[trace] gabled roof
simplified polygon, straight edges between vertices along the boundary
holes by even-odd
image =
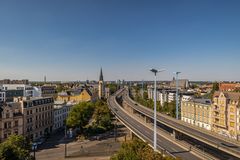
[[[220,91],[216,91],[213,96],[214,97],[219,97],[220,94],[223,93],[225,97],[231,100],[236,100],[237,102],[240,98],[240,92],[229,92],[225,91],[221,92]]]
[[[82,88],[70,91],[62,92],[57,95],[64,97],[62,96],[69,96],[80,95],[85,89],[87,93],[91,96],[92,96],[92,94],[90,90],[86,87],[87,88]]]

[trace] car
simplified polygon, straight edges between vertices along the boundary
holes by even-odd
[[[34,152],[34,150],[37,150],[38,146],[39,145],[35,142],[33,143],[32,144],[31,148]]]
[[[238,146],[230,144],[222,143],[221,142],[222,145],[232,148],[238,148]]]
[[[39,145],[40,145],[44,143],[45,141],[45,139],[46,138],[42,137],[40,138],[35,142]]]

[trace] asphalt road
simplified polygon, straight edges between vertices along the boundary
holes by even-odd
[[[112,110],[123,123],[124,123],[132,130],[139,135],[145,140],[149,143],[151,144],[153,143],[152,138],[153,140],[153,131],[154,130],[150,129],[134,118],[126,113],[119,105],[115,103],[115,97],[113,96],[109,98],[108,102],[112,108]],[[185,160],[196,160],[201,159],[187,150],[173,143],[167,139],[158,134],[157,137],[157,145],[158,149],[161,149],[162,148],[166,150],[176,157],[179,157]]]
[[[221,150],[226,150],[232,153],[234,153],[238,155],[240,159],[240,146],[236,144],[230,142],[220,138],[221,137],[205,133],[199,129],[197,130],[193,127],[189,127],[188,125],[184,125],[182,121],[181,123],[180,121],[165,115],[158,113],[157,116],[157,121],[171,127],[175,128],[180,131],[187,133],[187,135],[188,135],[193,138],[197,138],[208,142],[215,146],[216,147]],[[127,91],[123,91],[121,95],[123,96],[124,101],[125,101],[131,106],[135,109],[143,113],[149,117],[153,118],[153,111],[150,109],[140,105],[141,104],[138,104],[136,105],[137,102],[133,102],[130,98],[127,93]],[[228,147],[225,145],[222,144],[226,144],[230,146],[237,146],[235,147]]]

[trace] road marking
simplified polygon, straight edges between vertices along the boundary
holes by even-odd
[[[177,152],[177,150],[171,147],[169,148],[175,152]]]

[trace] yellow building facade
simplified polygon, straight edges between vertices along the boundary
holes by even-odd
[[[211,130],[211,101],[208,99],[193,99],[195,100],[187,101],[182,101],[181,104],[181,120],[183,121],[197,126],[208,130]]]
[[[58,101],[71,102],[77,103],[81,102],[92,101],[92,93],[87,89],[83,89],[82,91],[78,93],[64,92],[60,93],[57,98]]]
[[[240,125],[239,121],[240,119],[240,112],[239,105],[240,93],[234,92],[215,92],[213,97],[212,112],[212,127],[213,131],[217,132],[225,136],[232,137],[230,138],[238,139],[238,138],[240,134],[240,129],[239,131]]]

